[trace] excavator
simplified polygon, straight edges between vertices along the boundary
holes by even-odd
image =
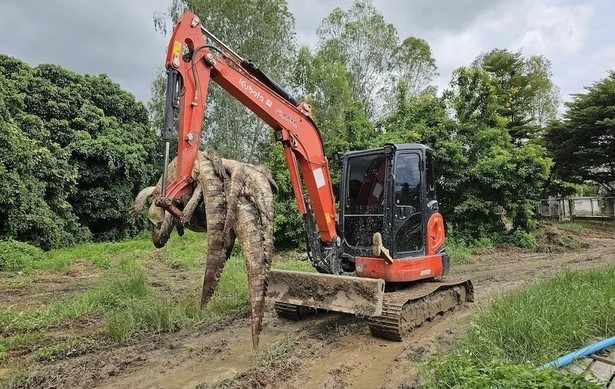
[[[241,57],[203,26],[197,15],[187,11],[179,19],[170,38],[165,64],[167,79],[164,126],[162,133],[165,146],[162,194],[155,203],[182,220],[181,201],[190,196],[194,186],[191,172],[197,155],[206,106],[208,85],[213,81],[273,128],[274,139],[282,144],[296,202],[304,221],[308,257],[317,272],[270,271],[268,295],[274,302],[274,309],[281,318],[298,319],[313,310],[337,311],[365,317],[374,336],[400,341],[406,331],[473,299],[473,286],[470,280],[453,280],[442,277],[449,273],[450,261],[445,249],[445,229],[435,192],[435,163],[433,150],[422,144],[387,144],[375,149],[348,152],[339,158],[342,176],[337,210],[328,162],[321,137],[308,104],[299,101],[251,61]],[[178,155],[176,181],[167,183],[170,143],[174,136],[175,118],[179,122],[177,131]]]

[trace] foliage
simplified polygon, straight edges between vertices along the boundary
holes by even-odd
[[[539,371],[535,368],[566,353],[577,349],[596,339],[611,336],[615,328],[615,318],[611,313],[615,308],[615,267],[610,266],[582,273],[567,271],[549,280],[537,283],[519,292],[515,292],[496,298],[489,309],[478,316],[467,334],[459,339],[447,356],[438,356],[430,360],[423,368],[427,388],[472,388],[495,387],[509,388],[538,387],[596,387],[586,382],[580,377],[548,369]]]
[[[432,55],[430,45],[423,39],[411,36],[402,41],[395,49],[393,54],[394,62],[392,68],[393,78],[394,84],[400,84],[406,86],[412,95],[417,95],[425,91],[425,89],[437,74],[435,60]]]
[[[484,70],[490,75],[497,100],[497,113],[506,120],[506,126],[512,138],[516,142],[534,138],[547,123],[555,118],[559,101],[559,91],[553,84],[551,80],[550,61],[542,56],[522,57],[521,52],[511,52],[507,50],[496,49],[478,57],[474,62],[474,66]]]
[[[70,245],[93,238],[97,240],[118,239],[133,235],[142,228],[142,221],[132,219],[127,211],[136,193],[153,179],[155,152],[158,142],[149,127],[145,107],[105,76],[83,76],[54,65],[42,65],[32,68],[19,60],[6,56],[0,56],[0,149],[3,157],[0,161],[0,236],[27,242],[45,249]]]
[[[275,201],[275,225],[274,240],[276,248],[285,249],[301,247],[305,245],[305,235],[303,221],[298,209],[294,195],[286,162],[282,148],[280,144],[273,144],[269,153],[267,163],[279,188]]]
[[[28,271],[34,262],[39,262],[43,257],[43,253],[40,248],[25,243],[12,240],[5,241],[0,241],[0,271]]]
[[[533,143],[514,144],[506,128],[507,119],[498,114],[498,99],[491,75],[480,68],[460,68],[455,71],[449,90],[440,98],[426,94],[412,97],[403,85],[398,86],[393,110],[378,123],[379,134],[373,138],[373,147],[388,143],[421,142],[433,148],[436,156],[437,186],[438,198],[449,228],[453,228],[457,237],[476,239],[486,236],[496,239],[505,232],[502,214],[512,221],[514,227],[528,230],[534,227],[533,211],[534,201],[539,197],[544,183],[548,177],[551,164],[543,148]]]
[[[445,101],[458,119],[454,128],[449,128],[447,137],[436,139],[434,147],[437,151],[444,147],[446,154],[435,154],[446,162],[453,156],[455,163],[448,164],[439,170],[444,177],[441,182],[443,206],[449,214],[449,221],[459,226],[457,231],[477,237],[503,232],[504,225],[501,218],[505,215],[512,223],[514,228],[520,228],[527,231],[535,227],[533,213],[534,201],[539,198],[542,188],[549,176],[551,163],[542,147],[532,143],[514,144],[507,128],[508,121],[498,113],[499,109],[498,97],[491,76],[486,71],[476,68],[460,68],[455,71],[451,84],[452,88],[445,93]]]
[[[397,31],[393,25],[385,22],[383,15],[378,11],[371,0],[355,0],[348,10],[334,9],[320,24],[317,30],[320,50],[327,61],[341,63],[345,65],[349,75],[351,95],[354,100],[360,101],[368,116],[372,116],[376,111],[378,93],[384,88],[388,63],[397,45]]]
[[[555,172],[558,178],[568,182],[579,183],[591,181],[600,185],[606,190],[608,195],[615,195],[615,138],[615,112],[613,104],[615,97],[615,71],[611,71],[607,77],[586,88],[586,93],[575,94],[572,101],[566,104],[567,111],[562,122],[555,122],[549,128],[545,137],[545,142],[555,161]]]
[[[460,347],[469,350],[468,354],[479,360],[484,361],[494,358],[502,358],[508,362],[519,363],[526,361],[542,364],[564,353],[581,347],[593,339],[611,336],[615,328],[615,318],[611,313],[615,307],[615,301],[612,297],[615,292],[615,268],[612,266],[583,273],[567,271],[550,280],[536,284],[522,291],[498,298],[493,303],[489,311],[477,318],[473,327]]]
[[[427,377],[422,387],[426,389],[482,389],[486,388],[513,389],[556,388],[599,389],[603,387],[596,382],[587,380],[581,375],[554,369],[537,370],[535,366],[527,363],[511,364],[498,360],[489,361],[484,365],[478,365],[469,357],[460,353],[455,353],[441,358],[431,363],[428,368],[423,367],[423,374]]]

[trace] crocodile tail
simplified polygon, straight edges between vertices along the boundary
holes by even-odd
[[[223,179],[217,175],[213,168],[212,162],[204,157],[203,155],[199,155],[199,174],[198,179],[202,189],[207,218],[208,243],[207,258],[201,301],[201,307],[204,307],[210,300],[215,290],[227,259],[227,251],[224,244],[224,239],[222,232],[226,215],[226,205]]]
[[[238,216],[234,224],[234,229],[241,244],[245,259],[248,276],[249,290],[249,295],[251,310],[251,317],[252,337],[253,347],[257,348],[259,341],[259,335],[262,330],[262,323],[265,307],[265,299],[267,288],[268,265],[264,258],[264,253],[262,249],[262,238],[263,234],[260,221],[259,213],[254,204],[245,198],[239,199]]]
[[[275,217],[275,207],[272,189],[267,178],[262,174],[255,172],[256,174],[251,175],[247,185],[250,189],[249,190],[255,205],[259,211],[260,221],[263,232],[263,240],[262,244],[265,261],[270,261],[273,254],[273,240]]]
[[[274,205],[272,188],[267,178],[257,170],[252,169],[246,180],[246,188],[245,193],[252,198],[262,217],[270,221],[274,221]]]
[[[226,210],[226,214],[222,234],[224,237],[226,246],[230,244],[229,239],[230,235],[229,233],[232,228],[237,216],[239,199],[243,194],[246,181],[246,172],[243,166],[238,164],[231,168],[230,182],[228,191],[226,194],[227,199]]]

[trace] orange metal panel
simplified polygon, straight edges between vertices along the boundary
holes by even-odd
[[[387,264],[384,259],[367,257],[355,257],[357,274],[359,277],[372,278],[381,278],[388,282],[404,282],[436,277],[443,274],[442,255],[429,255],[427,256],[418,258],[394,259],[392,264]]]

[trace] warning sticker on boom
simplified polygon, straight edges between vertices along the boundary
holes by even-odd
[[[318,168],[314,170],[313,169],[313,173],[315,180],[316,185],[318,189],[323,188],[321,187],[325,186],[325,181],[323,172],[322,168]]]

